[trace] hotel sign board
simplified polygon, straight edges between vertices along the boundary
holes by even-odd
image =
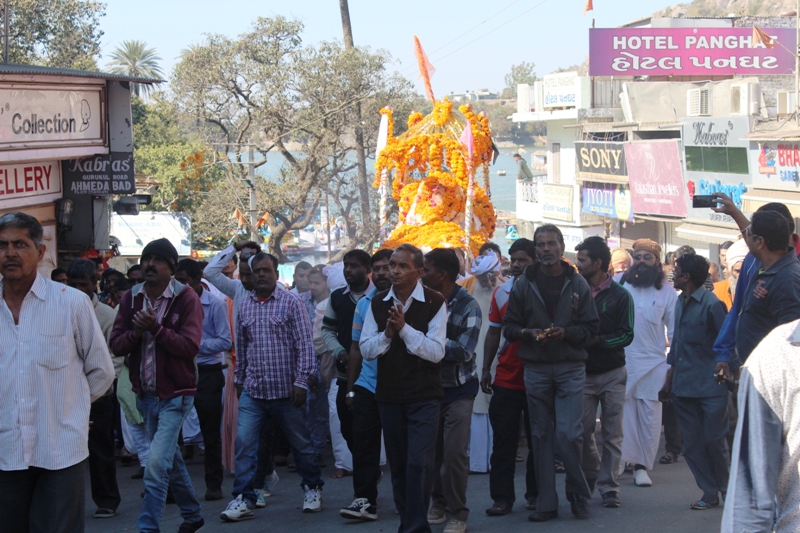
[[[698,76],[721,75],[785,75],[794,73],[795,60],[792,51],[796,50],[796,32],[794,28],[761,28],[778,43],[771,50],[761,43],[753,44],[753,28],[612,28],[590,29],[590,76]]]
[[[90,87],[66,90],[62,87],[10,88],[0,87],[0,148],[29,148],[38,146],[104,144],[105,107],[102,87]]]

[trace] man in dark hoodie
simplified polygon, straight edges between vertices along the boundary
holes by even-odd
[[[555,438],[566,472],[566,489],[573,515],[580,519],[588,519],[589,515],[586,499],[590,497],[590,491],[581,466],[583,439],[583,398],[587,353],[586,347],[592,343],[598,331],[599,320],[589,285],[567,262],[563,261],[564,243],[561,231],[555,225],[547,224],[537,228],[534,237],[538,263],[528,267],[516,281],[509,296],[508,310],[504,320],[504,335],[511,342],[522,341],[518,355],[525,363],[525,381],[531,419],[533,452],[537,475],[538,494],[536,511],[528,517],[530,521],[541,522],[557,517],[558,499],[555,482]]]
[[[129,356],[130,378],[151,444],[144,477],[144,496],[137,526],[140,532],[158,532],[169,488],[174,496],[184,520],[179,533],[193,533],[204,525],[198,502],[178,446],[178,436],[183,422],[193,405],[197,381],[195,359],[198,353],[203,330],[203,312],[200,299],[192,288],[173,279],[178,259],[178,252],[166,238],[151,241],[142,251],[141,264],[145,282],[135,286],[123,296],[111,335],[110,346],[116,356]]]
[[[634,313],[633,302],[629,293],[612,279],[608,273],[611,256],[610,250],[603,238],[595,236],[586,239],[576,246],[576,264],[580,273],[589,284],[600,320],[599,331],[587,349],[586,380],[584,391],[584,436],[582,466],[592,493],[597,484],[605,508],[620,507],[619,486],[616,475],[621,455],[623,406],[624,407],[627,375],[624,348],[633,341]],[[603,407],[601,418],[603,450],[599,455],[594,437],[598,403]]]

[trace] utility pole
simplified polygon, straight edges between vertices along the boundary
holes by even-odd
[[[329,207],[329,196],[326,188],[325,195],[325,203],[326,211],[325,224],[327,235],[326,242],[327,240],[327,260],[330,261],[331,259],[331,242],[330,219],[331,217]]]
[[[252,145],[248,148],[248,183],[250,200],[249,204],[249,214],[251,234],[251,240],[258,242],[258,234],[256,226],[257,220],[257,207],[255,181],[255,172],[254,149]]]

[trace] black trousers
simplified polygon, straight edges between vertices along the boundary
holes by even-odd
[[[355,497],[368,499],[371,505],[377,505],[378,490],[377,486],[380,473],[380,460],[382,428],[378,406],[373,393],[359,386],[353,388],[355,395],[352,404],[353,432],[352,430],[353,485]]]
[[[667,452],[671,452],[677,455],[682,454],[683,443],[677,417],[673,406],[670,402],[662,403],[662,423],[664,427],[665,443],[665,448]]]
[[[116,510],[121,501],[116,475],[114,435],[114,416],[116,408],[115,396],[111,394],[100,398],[91,404],[90,417],[91,425],[88,437],[89,459],[88,458],[91,485],[92,499],[98,508]]]
[[[204,461],[206,486],[208,490],[217,490],[221,489],[223,478],[221,427],[223,412],[222,393],[225,382],[221,364],[215,365],[198,365],[198,384],[194,402],[200,424],[205,450]]]
[[[0,530],[11,533],[83,533],[85,525],[85,490],[84,486],[86,462],[82,462],[61,470],[48,470],[32,467],[26,470],[12,471],[0,471]]]
[[[491,469],[489,477],[491,498],[495,502],[513,504],[515,500],[514,480],[516,467],[516,457],[520,432],[520,414],[524,414],[524,423],[525,433],[528,443],[528,452],[526,462],[526,490],[525,499],[537,498],[538,491],[532,451],[530,421],[526,391],[510,389],[494,385],[488,413],[493,432],[493,448],[490,460]]]
[[[346,442],[349,450],[353,455],[353,432],[354,416],[353,412],[348,409],[346,405],[347,381],[339,379],[337,381],[338,387],[336,401],[337,412],[340,422],[342,436]]]

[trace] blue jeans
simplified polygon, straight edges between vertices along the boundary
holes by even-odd
[[[239,400],[237,439],[235,445],[235,477],[233,491],[233,497],[241,495],[250,508],[255,508],[256,496],[254,484],[256,472],[259,438],[263,426],[274,422],[281,426],[291,446],[298,473],[302,479],[302,485],[311,488],[320,488],[325,484],[321,479],[321,471],[312,446],[306,423],[305,406],[294,407],[290,398],[271,400],[252,398],[245,389]]]
[[[144,477],[144,496],[137,526],[141,533],[160,532],[160,522],[164,511],[168,488],[171,490],[180,509],[182,518],[189,522],[196,522],[202,519],[201,508],[196,496],[178,445],[178,438],[183,422],[193,406],[194,400],[193,396],[181,396],[168,400],[159,400],[155,395],[145,394],[137,398],[137,407],[142,414],[147,434],[151,441],[149,455]]]

